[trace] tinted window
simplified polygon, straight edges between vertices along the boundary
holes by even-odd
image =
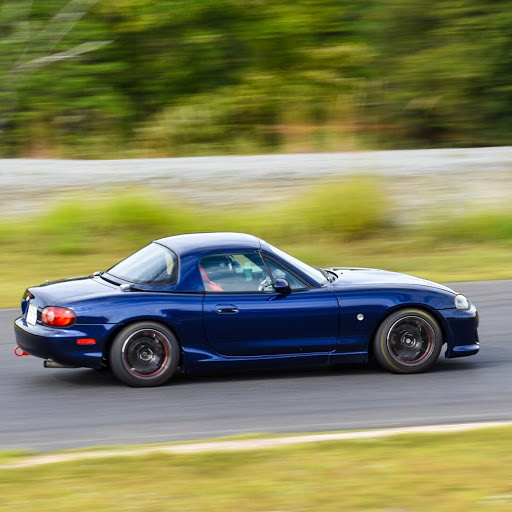
[[[108,270],[108,274],[133,283],[150,285],[151,284],[158,285],[171,284],[176,282],[177,272],[177,257],[172,251],[156,243],[152,243],[127,258]]]
[[[290,272],[270,258],[265,258],[265,261],[271,273],[274,280],[279,279],[285,279],[289,284],[292,290],[304,289],[308,287]]]
[[[268,291],[265,286],[272,282],[270,277],[259,253],[255,252],[253,253],[209,255],[202,258],[199,263],[199,268],[203,282],[206,291],[223,292],[247,292]]]

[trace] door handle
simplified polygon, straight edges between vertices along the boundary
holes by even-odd
[[[239,312],[238,307],[232,304],[220,304],[216,306],[216,309],[217,313],[222,314],[234,314]]]

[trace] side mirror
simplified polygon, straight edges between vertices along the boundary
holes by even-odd
[[[276,292],[283,295],[287,295],[291,293],[291,289],[289,284],[287,280],[279,278],[275,280],[275,292]]]

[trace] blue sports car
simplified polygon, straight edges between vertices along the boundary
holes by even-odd
[[[16,341],[23,351],[44,359],[46,367],[56,368],[69,367],[110,368],[117,378],[130,386],[157,386],[166,382],[179,370],[188,374],[202,368],[262,368],[270,365],[329,364],[367,361],[374,357],[383,368],[398,373],[419,373],[428,369],[436,362],[444,344],[446,358],[474,355],[479,350],[477,309],[467,298],[440,284],[403,274],[373,269],[335,267],[327,269],[314,268],[251,235],[235,233],[200,233],[174,236],[154,241],[105,272],[45,284],[27,289],[22,300],[22,316],[15,320]]]

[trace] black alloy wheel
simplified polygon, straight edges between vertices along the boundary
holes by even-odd
[[[117,335],[111,347],[110,354],[110,366],[115,376],[123,382],[131,386],[140,387],[158,386],[169,380],[175,373],[179,362],[180,352],[178,341],[172,332],[167,328],[157,323],[151,322],[140,322],[126,327]]]
[[[419,309],[403,309],[393,313],[385,319],[377,331],[374,341],[374,354],[377,360],[382,367],[396,373],[420,373],[430,368],[438,359],[443,342],[442,332],[437,321],[431,314]]]

